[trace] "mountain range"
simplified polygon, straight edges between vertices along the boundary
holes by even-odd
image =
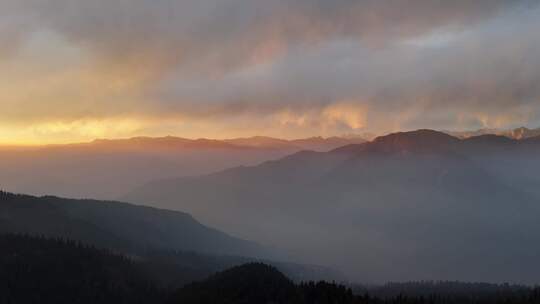
[[[7,232],[40,232],[86,240],[97,239],[107,246],[193,250],[215,254],[254,255],[252,244],[241,239],[255,240],[298,262],[327,265],[345,271],[353,280],[402,281],[445,278],[460,280],[534,282],[534,273],[526,266],[539,252],[538,219],[540,194],[540,138],[531,130],[521,129],[520,137],[491,134],[455,137],[442,132],[423,130],[390,134],[367,142],[357,138],[316,138],[292,141],[261,137],[226,140],[192,140],[172,137],[117,140],[97,140],[91,143],[40,147],[13,147],[0,149],[0,183],[3,187],[31,193],[51,193],[77,197],[115,198],[161,209],[147,209],[122,203],[25,196],[22,202],[34,202],[27,211],[16,208],[2,210],[0,227]],[[169,212],[162,209],[178,210],[172,223],[168,219]],[[191,214],[206,225],[216,227],[219,231],[205,227],[185,212]],[[217,232],[212,236],[198,233],[209,230]],[[192,221],[178,220],[184,216]],[[454,267],[458,262],[465,267]]]
[[[204,222],[244,238],[254,239],[284,250],[309,263],[320,263],[340,268],[356,280],[390,280],[395,281],[439,279],[489,281],[535,282],[537,271],[531,267],[540,253],[540,191],[537,186],[540,182],[540,136],[519,140],[497,135],[485,135],[461,139],[431,129],[386,135],[366,143],[349,145],[326,152],[302,151],[274,161],[269,161],[257,166],[239,167],[203,176],[156,180],[131,192],[123,199],[134,202],[145,202],[157,206],[189,212]]]
[[[325,138],[318,137],[290,140],[259,136],[244,138],[218,140],[210,139],[189,139],[171,136],[154,138],[150,137],[138,137],[127,139],[100,139],[87,143],[26,147],[22,146],[9,147],[0,145],[0,185],[8,191],[38,195],[56,195],[65,197],[113,200],[120,198],[132,189],[155,180],[182,177],[204,175],[239,166],[253,166],[269,160],[275,160],[303,150],[325,152],[351,144],[360,144],[372,139],[373,135],[364,134]],[[470,132],[446,132],[460,138],[490,134],[497,134],[516,139],[523,139],[540,135],[540,129],[519,128],[514,130],[492,130],[486,129]]]
[[[319,137],[297,140],[285,140],[266,137],[259,137],[225,140],[196,139],[196,140],[173,137],[155,138],[139,137],[130,139],[108,140],[96,140],[90,143],[31,147],[0,147],[0,185],[5,189],[13,192],[40,195],[52,194],[66,197],[104,199],[109,200],[118,198],[133,188],[153,180],[171,177],[201,175],[241,165],[254,165],[272,159],[277,159],[302,150],[315,150],[326,151],[346,144],[363,142],[363,139],[356,137],[337,137],[325,138]]]

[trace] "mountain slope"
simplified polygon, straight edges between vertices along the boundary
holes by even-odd
[[[405,280],[449,278],[459,280],[496,281],[500,280],[535,281],[535,275],[527,265],[534,262],[533,255],[540,254],[539,233],[540,200],[530,188],[538,179],[522,172],[540,165],[536,146],[497,137],[486,137],[461,140],[436,131],[420,130],[414,132],[400,133],[378,138],[368,143],[347,146],[327,153],[301,152],[277,161],[268,162],[258,166],[233,169],[202,177],[166,180],[149,184],[132,192],[126,199],[130,201],[145,201],[169,208],[186,210],[214,226],[247,238],[254,238],[273,246],[284,248],[304,261],[338,266],[360,279],[373,280]],[[524,181],[523,186],[516,185],[512,180]],[[464,266],[457,269],[456,262]],[[508,171],[507,166],[516,166]]]
[[[150,208],[115,202],[105,202],[89,200],[75,200],[52,197],[37,197],[0,192],[0,233],[20,233],[53,237],[60,237],[78,240],[103,247],[116,249],[129,252],[140,252],[146,250],[172,250],[193,251],[214,254],[230,254],[248,256],[258,256],[264,253],[264,249],[257,244],[235,238],[219,231],[202,225],[186,213]]]

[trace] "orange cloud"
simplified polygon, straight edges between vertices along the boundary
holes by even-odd
[[[358,130],[366,127],[367,123],[367,107],[361,103],[353,101],[345,101],[343,102],[339,102],[330,105],[323,109],[322,116],[323,124],[329,127],[335,126],[337,124],[344,124],[353,130]]]

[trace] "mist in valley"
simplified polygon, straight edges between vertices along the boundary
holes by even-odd
[[[379,138],[370,143],[346,146],[327,153],[301,152],[257,166],[236,168],[204,176],[156,181],[139,188],[124,197],[127,201],[189,212],[204,223],[244,238],[255,240],[281,251],[291,260],[330,266],[339,270],[352,281],[373,282],[447,279],[465,281],[535,283],[537,279],[534,266],[540,253],[538,217],[540,213],[537,170],[540,166],[538,138],[521,141],[490,135],[461,140],[435,131],[421,130],[415,132],[394,134]]]

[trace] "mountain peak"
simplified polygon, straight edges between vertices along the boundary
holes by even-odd
[[[426,129],[422,129],[414,131],[393,133],[385,136],[378,137],[372,142],[372,146],[377,150],[387,152],[397,152],[395,151],[404,152],[412,151],[431,152],[438,151],[458,142],[459,142],[459,139],[442,132]]]

